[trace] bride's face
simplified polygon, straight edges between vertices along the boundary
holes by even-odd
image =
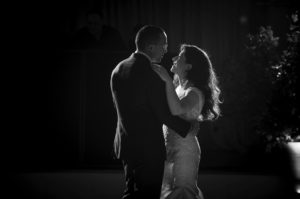
[[[187,70],[189,70],[190,64],[187,64],[186,62],[185,53],[183,49],[179,54],[179,55],[172,58],[173,64],[170,70],[172,72],[175,74],[179,75],[180,77],[184,77],[186,73]]]

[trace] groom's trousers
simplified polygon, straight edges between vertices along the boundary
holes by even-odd
[[[130,159],[123,160],[123,166],[125,175],[126,187],[123,197],[123,199],[159,199],[161,192],[162,181],[164,169],[164,160],[154,159],[156,160],[146,160],[143,158]]]

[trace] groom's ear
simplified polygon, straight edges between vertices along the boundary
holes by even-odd
[[[146,47],[148,51],[152,52],[154,48],[154,45],[151,44]]]

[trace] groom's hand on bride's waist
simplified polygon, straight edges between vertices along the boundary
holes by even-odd
[[[198,131],[200,126],[200,124],[197,120],[193,120],[192,122],[191,120],[191,124],[190,131]]]

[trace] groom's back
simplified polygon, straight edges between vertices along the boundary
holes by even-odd
[[[117,104],[117,108],[122,119],[125,120],[132,118],[132,119],[136,118],[138,113],[144,110],[147,105],[146,103],[147,101],[145,91],[146,93],[146,82],[145,65],[148,64],[144,59],[140,60],[133,56],[132,56],[127,59],[119,63],[113,72],[111,82],[112,91],[115,95],[115,103]]]
[[[142,55],[134,54],[131,57],[119,63],[112,73],[111,82],[111,87],[115,106],[117,111],[118,119],[115,142],[115,149],[118,157],[122,155],[144,154],[147,149],[152,151],[151,153],[160,155],[164,154],[164,142],[161,130],[162,125],[155,115],[149,102],[149,94],[147,91],[148,87],[152,85],[149,81],[149,76],[156,75],[154,71],[152,71],[150,63],[147,58]],[[156,143],[156,148],[153,149],[153,143]]]

